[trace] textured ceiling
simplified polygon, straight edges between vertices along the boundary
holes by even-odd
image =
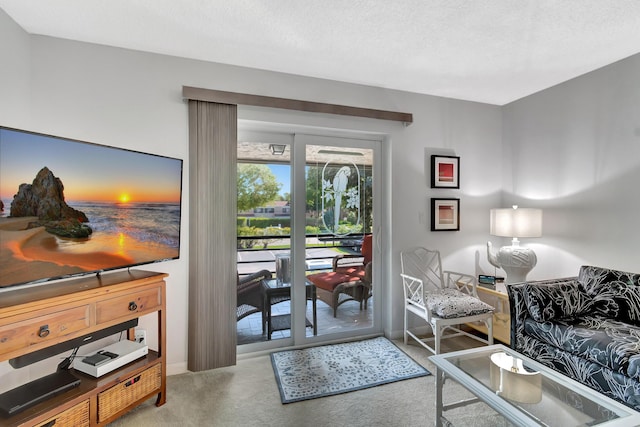
[[[29,33],[242,66],[502,105],[640,52],[640,1],[632,0],[258,0],[0,0],[0,7]]]

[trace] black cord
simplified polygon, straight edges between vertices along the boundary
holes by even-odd
[[[75,357],[80,347],[76,347],[68,357],[58,364],[57,370],[59,371],[66,370],[70,369],[70,368]]]

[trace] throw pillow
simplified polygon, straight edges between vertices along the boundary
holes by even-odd
[[[524,300],[530,315],[536,322],[542,322],[554,319],[561,319],[574,318],[588,311],[590,307],[590,299],[588,295],[582,291],[578,282],[574,280],[543,283],[526,283],[523,290],[524,296]]]
[[[591,266],[584,266],[580,268],[579,281],[585,292],[593,298],[592,304],[594,313],[604,317],[613,318],[636,325],[640,325],[640,274],[631,273]]]
[[[613,287],[619,289],[628,286],[640,286],[640,274],[631,273],[614,270],[591,266],[582,266],[579,273],[578,280],[585,291],[591,296],[596,295]]]

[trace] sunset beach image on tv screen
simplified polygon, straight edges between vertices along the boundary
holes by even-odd
[[[181,204],[182,160],[7,128],[0,127],[0,288],[11,286],[150,263],[179,257]]]

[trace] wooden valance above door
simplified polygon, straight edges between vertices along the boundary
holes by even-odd
[[[406,125],[413,123],[413,117],[411,113],[406,113],[347,106],[300,100],[255,95],[183,86],[183,98],[193,100],[235,105],[242,105],[275,108],[309,112],[369,118],[402,122]]]

